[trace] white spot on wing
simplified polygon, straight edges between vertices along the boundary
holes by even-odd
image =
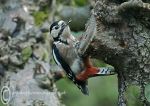
[[[72,81],[75,82],[75,79],[73,77]]]
[[[59,44],[63,44],[59,41],[53,43],[56,45]]]
[[[69,76],[68,74],[68,78],[71,78],[70,74]]]

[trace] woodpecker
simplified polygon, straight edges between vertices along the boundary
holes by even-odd
[[[87,85],[87,80],[90,76],[91,77],[102,75],[109,75],[114,74],[114,69],[110,69],[109,67],[99,68],[94,67],[91,62],[89,56],[79,56],[77,51],[80,41],[77,40],[71,33],[71,31],[69,25],[65,21],[61,20],[60,21],[56,21],[51,24],[50,29],[50,34],[54,40],[52,44],[52,54],[55,61],[57,65],[61,67],[65,72],[68,78],[80,89],[83,94],[88,95],[89,93]]]

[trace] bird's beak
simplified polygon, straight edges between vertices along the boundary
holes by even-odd
[[[66,26],[68,26],[66,23],[62,25],[62,27],[64,30]]]
[[[73,20],[70,19],[67,23],[67,25]]]
[[[69,20],[68,22],[63,24],[62,27],[63,29],[69,25],[69,23],[73,20]]]

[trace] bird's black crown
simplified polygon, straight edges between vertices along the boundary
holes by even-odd
[[[50,34],[52,30],[52,29],[54,26],[58,26],[58,22],[60,21],[56,21],[52,23],[50,27]]]

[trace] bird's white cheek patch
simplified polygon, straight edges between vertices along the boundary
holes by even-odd
[[[56,30],[52,31],[51,35],[54,37],[54,38],[58,36],[58,31],[54,31]]]

